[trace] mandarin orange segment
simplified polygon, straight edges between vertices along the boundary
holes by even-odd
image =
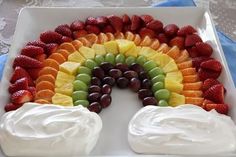
[[[50,102],[44,99],[39,99],[34,101],[35,103],[44,104],[50,104]]]
[[[152,44],[152,40],[149,36],[145,36],[142,40],[140,44],[140,46],[150,46]]]
[[[41,90],[37,92],[36,91],[35,100],[42,99],[46,100],[50,102],[52,101],[52,97],[53,97],[55,93],[51,90],[47,89],[43,90]]]
[[[71,44],[73,43],[65,42],[61,44],[58,49],[64,49],[71,53],[75,52],[76,50],[74,46]]]
[[[108,41],[115,40],[115,38],[113,34],[111,33],[106,33],[106,35],[108,39]]]
[[[192,60],[188,60],[190,61],[186,61],[178,64],[177,65],[180,70],[183,69],[189,68],[192,67]]]
[[[196,69],[194,68],[188,68],[180,70],[181,71],[183,76],[193,75],[196,74]]]
[[[101,32],[98,36],[98,40],[97,43],[102,44],[108,41],[108,38],[106,34],[102,33]]]
[[[52,59],[56,60],[59,64],[61,64],[65,62],[66,60],[64,56],[62,54],[58,53],[54,53],[50,55],[49,58]]]
[[[180,56],[175,60],[176,63],[180,63],[186,61],[189,57],[189,52],[188,54],[187,50],[183,50],[180,52]]]
[[[186,83],[193,83],[199,81],[198,75],[196,74],[194,75],[183,76],[183,82]]]
[[[122,32],[118,32],[114,34],[116,39],[125,39],[125,37],[123,33]]]
[[[44,67],[41,71],[40,69],[39,76],[44,75],[48,75],[49,74],[53,76],[55,78],[56,78],[58,71],[55,69],[51,67]]]
[[[160,47],[160,43],[158,39],[155,39],[151,42],[153,43],[149,46],[153,49],[156,50]]]
[[[83,46],[83,43],[81,41],[77,40],[74,40],[70,43],[72,43],[76,50],[80,50],[78,49]]]
[[[175,60],[177,58],[180,56],[180,51],[178,47],[176,46],[175,46],[171,47],[171,48],[166,54]]]
[[[58,49],[56,53],[62,54],[65,59],[67,60],[69,55],[71,54],[66,50],[64,49],[59,49],[59,51]]]
[[[98,36],[96,34],[92,33],[85,36],[85,38],[92,44],[97,43],[98,39]],[[105,35],[105,34],[104,33],[104,35]]]
[[[170,49],[170,48],[166,43],[162,43],[158,49],[157,51],[159,51],[163,53],[167,53]]]
[[[201,90],[185,90],[181,93],[186,97],[202,97],[203,93]]]
[[[53,75],[49,74],[45,74],[47,75],[42,75],[37,78],[36,83],[37,84],[42,81],[48,81],[52,83],[53,85],[55,83],[55,79]]]
[[[128,31],[125,33],[125,38],[128,40],[133,41],[135,36],[132,32]]]
[[[83,45],[83,46],[90,47],[91,45],[91,44],[85,37],[81,37],[81,38],[76,39],[81,42]]]
[[[57,70],[59,70],[59,64],[56,60],[48,58],[49,59],[47,59],[43,61],[43,65],[44,67],[48,66],[53,68]]]
[[[47,55],[43,53],[44,54],[42,54],[35,56],[35,59],[41,62],[43,62],[47,57]]]
[[[200,106],[202,106],[202,104],[204,100],[204,98],[194,97],[185,97],[185,103],[188,104],[192,104]]]
[[[133,40],[135,44],[135,45],[139,45],[140,44],[142,40],[139,34],[135,34],[135,36]]]
[[[54,91],[55,85],[48,81],[42,81],[37,84],[36,85],[36,91],[38,91],[48,89],[52,91]]]
[[[198,81],[200,82],[190,83],[183,83],[184,87],[183,90],[201,90],[202,84],[202,82]]]

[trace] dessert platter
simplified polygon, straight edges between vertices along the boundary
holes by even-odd
[[[236,127],[234,123],[236,111],[233,105],[235,99],[233,95],[234,87],[227,65],[208,11],[198,8],[143,8],[137,9],[131,8],[25,8],[20,13],[16,28],[14,40],[2,81],[0,97],[1,101],[0,142],[3,153],[8,156],[67,156],[90,155],[135,155],[142,154],[146,155],[175,154],[233,154],[236,150]]]

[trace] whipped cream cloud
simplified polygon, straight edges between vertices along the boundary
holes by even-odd
[[[128,131],[128,140],[130,145],[133,150],[138,153],[151,154],[213,154],[229,152],[234,152],[236,149],[236,127],[230,117],[223,115],[219,114],[214,110],[207,112],[201,108],[197,106],[188,104],[189,105],[182,105],[174,108],[172,107],[167,107],[147,106],[139,110],[133,117],[129,124]]]
[[[96,144],[98,138],[102,127],[102,122],[100,117],[95,113],[91,112],[85,108],[81,106],[73,107],[66,107],[55,105],[41,105],[34,103],[27,103],[18,110],[6,113],[2,118],[0,122],[0,142],[3,152],[8,156],[31,156],[45,157],[52,156],[72,156],[85,155],[90,153],[90,152]]]

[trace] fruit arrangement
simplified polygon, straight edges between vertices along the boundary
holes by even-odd
[[[5,107],[5,111],[15,110],[25,103],[30,101],[45,104],[51,103],[65,106],[82,105],[86,107],[91,111],[99,113],[104,108],[108,107],[111,103],[112,99],[110,95],[112,91],[112,87],[116,85],[119,88],[130,88],[133,92],[137,92],[139,98],[144,105],[175,106],[182,104],[194,104],[200,106],[208,111],[215,109],[218,113],[227,114],[229,107],[224,102],[224,97],[226,90],[223,85],[217,80],[221,73],[222,69],[221,63],[212,57],[213,49],[208,43],[202,41],[195,28],[189,25],[180,28],[174,24],[163,25],[161,21],[155,19],[149,15],[135,15],[129,16],[125,14],[121,17],[113,15],[94,17],[88,17],[85,22],[77,20],[68,25],[66,24],[60,25],[53,31],[47,31],[40,34],[40,39],[35,41],[28,42],[15,59],[13,63],[13,73],[10,81],[9,92],[11,96],[10,101]]]

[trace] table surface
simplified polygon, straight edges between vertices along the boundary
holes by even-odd
[[[56,6],[75,7],[130,7],[135,6],[150,7],[153,3],[163,1],[161,0],[0,0],[0,54],[7,53],[11,44],[12,39],[14,32],[18,14],[21,8],[27,6],[35,6],[52,7]],[[213,17],[213,19],[217,28],[226,33],[230,37],[236,40],[236,0],[194,0],[198,7],[209,8]]]

